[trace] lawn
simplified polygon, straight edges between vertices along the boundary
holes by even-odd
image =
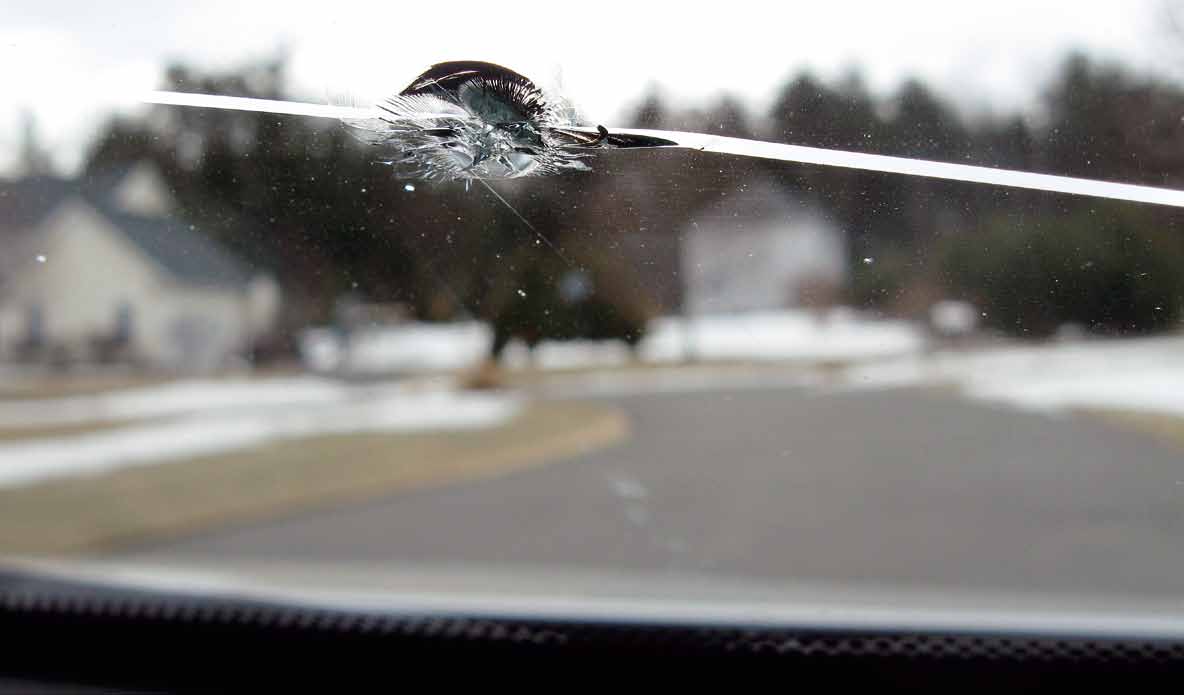
[[[128,373],[82,375],[78,374],[65,373],[56,375],[46,375],[33,378],[12,379],[0,385],[0,400],[21,400],[93,395],[134,388],[157,385],[172,380],[168,377],[145,374]]]
[[[102,420],[70,424],[29,426],[0,426],[0,442],[16,442],[25,440],[57,438],[108,430],[133,424],[142,424],[144,420],[133,421],[135,422]]]
[[[337,435],[288,440],[222,455],[150,466],[131,467],[96,476],[67,478],[0,490],[0,554],[46,555],[95,552],[163,537],[195,533],[221,525],[251,522],[317,508],[372,499],[417,489],[502,475],[557,461],[622,440],[629,433],[625,415],[607,406],[560,401],[534,403],[505,425],[493,428],[415,433]]]
[[[1148,434],[1168,443],[1184,447],[1184,417],[1172,414],[1113,409],[1082,409],[1077,411],[1086,416],[1098,418],[1124,428]]]

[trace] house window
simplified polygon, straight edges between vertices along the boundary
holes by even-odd
[[[34,348],[42,346],[45,340],[44,331],[44,312],[43,307],[39,304],[32,304],[27,307],[26,314],[26,319],[25,342],[28,346]]]
[[[133,334],[134,324],[134,311],[130,302],[122,301],[117,305],[115,315],[114,328],[112,336],[114,341],[118,344],[126,344],[130,342]]]

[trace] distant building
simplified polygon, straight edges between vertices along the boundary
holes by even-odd
[[[775,183],[758,180],[700,210],[682,230],[680,262],[684,293],[684,309],[691,314],[725,313],[793,307],[826,305],[836,301],[847,280],[847,266],[843,231],[821,211]]]
[[[0,358],[76,361],[128,361],[165,368],[212,369],[245,354],[274,324],[280,301],[278,287],[271,275],[256,271],[198,230],[171,215],[173,200],[159,173],[150,164],[140,164],[102,183],[40,176],[0,184]]]

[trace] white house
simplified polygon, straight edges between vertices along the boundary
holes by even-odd
[[[277,284],[269,274],[254,270],[195,228],[170,214],[173,206],[166,184],[152,166],[142,163],[104,184],[39,176],[0,184],[0,357],[8,359],[52,356],[72,360],[126,359],[160,368],[211,369],[244,354],[275,322],[280,300]]]
[[[758,180],[700,210],[683,230],[680,262],[684,284],[684,309],[691,314],[729,313],[799,306],[811,302],[810,293],[838,291],[847,281],[843,231],[819,209],[771,182]]]

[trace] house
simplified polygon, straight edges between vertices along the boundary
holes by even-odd
[[[178,369],[211,369],[242,357],[274,325],[280,301],[277,283],[270,275],[249,266],[200,231],[172,214],[174,205],[166,183],[152,165],[142,163],[101,181],[70,180],[41,176],[0,183],[0,355],[0,359],[51,359],[59,361],[129,361],[148,366]]]
[[[848,281],[844,232],[819,208],[772,182],[758,179],[698,211],[681,231],[680,267],[684,288],[684,311],[691,314],[727,313],[831,304]]]

